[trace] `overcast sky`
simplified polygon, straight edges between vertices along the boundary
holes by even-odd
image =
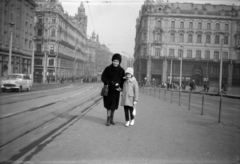
[[[128,56],[122,52],[124,52],[132,56],[134,52],[135,36],[136,28],[135,30],[136,20],[139,15],[139,11],[145,0],[90,0],[86,1],[76,0],[59,0],[62,4],[64,11],[67,11],[69,15],[74,15],[77,13],[77,9],[80,5],[81,2],[85,2],[84,3],[85,10],[88,17],[87,35],[91,36],[93,31],[99,35],[99,39],[100,43],[104,44],[114,53],[119,53],[123,55]],[[230,5],[234,4],[240,6],[240,0],[168,0],[169,2],[186,2],[202,4],[202,3],[221,4],[225,4]],[[166,2],[167,0],[163,0]]]

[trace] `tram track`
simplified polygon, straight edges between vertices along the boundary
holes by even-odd
[[[24,145],[24,148],[19,148],[19,150],[24,150],[28,149],[28,151],[29,151],[41,142],[42,142],[47,138],[52,135],[57,131],[62,128],[68,125],[68,124],[72,124],[78,120],[89,111],[93,108],[92,107],[99,103],[99,102],[102,98],[98,93],[98,91],[96,95],[96,88],[94,87],[90,90],[94,90],[95,92],[85,100],[79,103],[77,103],[67,109],[66,109],[62,112],[59,113],[52,118],[48,120],[46,120],[34,127],[29,129],[26,131],[13,138],[7,142],[0,145],[0,151],[2,155],[4,151],[4,150],[13,145],[21,140],[25,137],[25,138],[32,133],[39,130],[39,129],[43,129],[47,126],[51,126],[60,120],[61,120],[66,117],[66,118],[70,116],[73,111],[74,113],[74,111],[78,113],[77,115],[75,114],[64,122],[62,120],[62,123],[57,125],[57,126],[48,133],[44,135],[39,137],[34,141],[28,144],[29,145]],[[0,163],[10,163],[7,161],[15,161],[26,153],[28,153],[24,151],[18,151],[18,153],[13,155],[7,159],[5,157]],[[27,111],[34,111],[38,109],[36,109],[30,109]],[[58,103],[58,102],[54,102],[56,103],[49,104],[49,106],[53,105]],[[80,95],[76,95],[72,97],[73,99]],[[59,102],[61,102],[67,100],[65,99],[60,101]],[[43,106],[42,106],[43,109],[45,107]],[[37,108],[41,109],[41,107]],[[47,112],[46,115],[48,115]]]
[[[0,105],[5,105],[12,104],[20,102],[32,100],[41,98],[49,96],[57,95],[62,92],[67,90],[67,92],[70,92],[76,89],[77,88],[73,88],[65,87],[67,88],[62,88],[51,90],[35,92],[30,92],[26,94],[22,95],[14,95],[2,97],[0,97]],[[81,87],[77,90],[79,90],[85,87],[85,85],[82,86],[79,86]],[[37,93],[33,96],[32,95],[33,93]],[[44,93],[44,95],[38,95],[41,94]],[[30,94],[33,97],[29,97]],[[17,100],[15,99],[13,98],[17,98]],[[51,92],[54,91],[56,92]]]
[[[0,116],[0,120],[3,119],[14,116],[20,114],[28,112],[31,112],[45,107],[53,105],[59,102],[63,101],[67,99],[72,98],[76,96],[78,96],[86,93],[87,92],[89,91],[87,89],[87,91],[79,93],[80,94],[78,94],[65,98],[52,102],[41,105],[28,109],[18,112],[14,113],[10,113],[6,115]],[[45,97],[48,97],[46,96],[40,96],[37,98]],[[57,95],[57,93],[53,94],[56,95]],[[81,88],[77,90],[83,89]],[[36,98],[34,98],[34,99],[38,99]],[[67,91],[70,92],[72,91]],[[32,98],[31,100],[33,100]]]

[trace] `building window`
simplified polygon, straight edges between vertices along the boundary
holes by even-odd
[[[175,21],[171,21],[171,28],[175,28]]]
[[[187,50],[187,58],[192,58],[192,50]]]
[[[161,27],[161,20],[157,20],[157,27]]]
[[[55,29],[52,29],[51,33],[51,37],[55,37]]]
[[[228,45],[228,36],[224,36],[224,45]]]
[[[184,42],[184,36],[185,35],[181,34],[179,36],[179,42],[182,43]]]
[[[210,35],[206,35],[206,43],[209,44],[211,43],[211,36]]]
[[[54,54],[54,45],[50,45],[50,54]]]
[[[198,29],[201,30],[202,28],[202,23],[200,21],[198,24]]]
[[[37,44],[36,47],[37,51],[40,51],[41,52],[42,45],[41,44]]]
[[[240,60],[240,52],[237,52],[236,56],[236,60]]]
[[[169,49],[169,56],[174,57],[174,49]]]
[[[189,22],[189,29],[193,29],[193,22]]]
[[[239,46],[240,46],[240,37],[239,35],[236,39],[236,45]]]
[[[175,42],[175,34],[172,33],[171,36],[170,40],[171,42]]]
[[[220,24],[218,22],[216,25],[216,30],[220,30]]]
[[[188,36],[188,43],[192,43],[193,41],[193,36],[194,35],[190,34]]]
[[[219,60],[219,51],[214,51],[214,58],[215,60]]]
[[[201,43],[202,41],[202,35],[197,35],[197,43]]]
[[[217,35],[215,37],[215,44],[219,44],[220,42],[220,37],[221,36]]]
[[[184,22],[180,22],[180,28],[183,29],[184,29]]]
[[[237,30],[239,33],[240,29],[240,22],[237,26]]]
[[[42,23],[42,17],[38,17],[38,23]]]
[[[201,50],[196,50],[196,57],[197,59],[201,59]]]
[[[147,20],[144,20],[144,27],[147,27]]]
[[[52,57],[50,60],[49,58],[48,66],[54,66],[54,59]]]
[[[147,48],[143,48],[143,56],[147,56]]]
[[[34,65],[41,65],[42,66],[43,65],[42,58],[34,58]]]
[[[42,36],[42,29],[38,29],[38,36]]]
[[[161,41],[161,34],[159,33],[157,33],[156,38],[157,41]]]
[[[211,51],[207,50],[205,52],[205,59],[210,59],[210,52]]]
[[[225,24],[225,31],[229,31],[229,24]]]
[[[183,53],[183,51],[184,50],[180,49],[178,51],[178,57],[181,58]]]
[[[221,58],[225,59],[228,59],[228,52],[223,52],[223,57]]]
[[[55,25],[56,21],[56,17],[53,17],[52,19],[52,23],[54,23]]]
[[[207,23],[207,30],[211,30],[211,23]]]
[[[143,33],[142,38],[142,40],[146,41],[147,40],[147,36],[146,33]]]
[[[156,48],[155,51],[155,56],[160,56],[160,48]]]

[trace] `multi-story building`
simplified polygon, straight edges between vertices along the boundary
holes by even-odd
[[[11,1],[0,1],[0,77],[6,77],[10,73],[24,73],[30,75],[32,71],[31,70],[31,62],[33,51],[34,24],[35,8],[38,5],[32,0]],[[10,45],[11,39],[12,41],[12,50]],[[11,62],[11,69],[9,69],[9,65]],[[9,56],[11,56],[10,60],[9,62]]]
[[[97,76],[97,72],[96,55],[96,50],[99,44],[100,44],[99,41],[99,35],[95,36],[95,32],[93,32],[91,37],[87,39],[86,44],[86,53],[87,55],[85,72],[84,75],[88,77],[95,77]]]
[[[222,73],[222,80],[230,86],[240,86],[240,7],[236,6],[207,4],[181,3],[170,3],[159,0],[155,2],[151,0],[146,0],[142,6],[137,19],[136,27],[135,48],[134,54],[135,60],[134,64],[135,70],[135,75],[139,81],[143,81],[146,77],[149,83],[154,79],[157,84],[170,82],[175,83],[179,83],[180,79],[180,60],[182,56],[182,82],[188,85],[189,81],[194,79],[198,85],[202,85],[204,81],[208,81],[211,86],[219,86],[220,60],[222,55],[223,60]]]
[[[55,79],[62,76],[67,77],[79,77],[84,75],[85,61],[86,58],[85,47],[87,36],[86,34],[87,30],[87,17],[85,13],[85,9],[82,2],[75,16],[71,16],[64,12],[62,5],[57,0],[41,1],[40,0],[36,2],[40,5],[36,9],[35,40],[35,50],[34,77],[40,81],[45,82],[48,76],[51,79]]]

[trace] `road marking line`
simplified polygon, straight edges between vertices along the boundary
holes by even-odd
[[[239,111],[239,109],[228,107],[228,109],[236,110]]]
[[[191,105],[199,107],[203,107],[201,105],[191,104]]]

